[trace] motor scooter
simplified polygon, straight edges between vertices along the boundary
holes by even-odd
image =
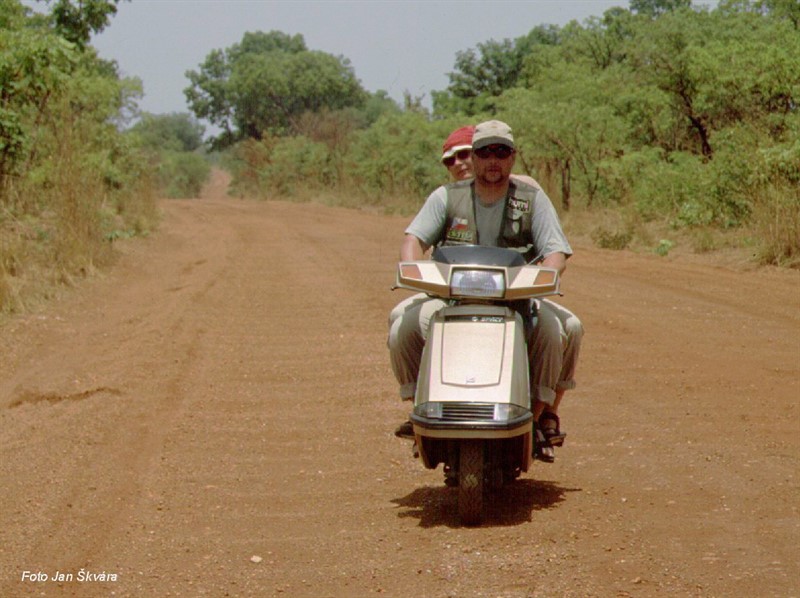
[[[413,409],[410,416],[414,432],[414,453],[429,470],[443,464],[446,485],[458,488],[458,513],[463,525],[478,525],[482,520],[485,495],[491,489],[499,489],[530,469],[535,440],[530,390],[527,340],[534,317],[531,299],[559,294],[559,274],[557,270],[526,263],[522,254],[512,249],[468,245],[437,247],[429,260],[399,262],[395,287],[421,292],[446,301],[446,306],[434,314],[422,354]]]

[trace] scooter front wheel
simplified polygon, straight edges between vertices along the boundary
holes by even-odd
[[[483,442],[479,440],[462,440],[460,444],[459,467],[459,488],[458,505],[460,521],[465,525],[476,525],[480,523],[482,518],[484,479],[483,473],[484,465],[484,452]]]

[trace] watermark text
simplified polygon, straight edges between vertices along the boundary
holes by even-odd
[[[22,571],[21,578],[21,582],[32,582],[36,583],[47,582],[117,582],[120,576],[116,573],[103,571],[97,572],[82,568],[76,572],[64,572],[57,570],[52,573],[41,571],[34,571],[26,570]]]

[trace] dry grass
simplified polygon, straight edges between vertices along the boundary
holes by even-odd
[[[136,177],[128,188],[119,189],[109,185],[100,169],[82,159],[82,141],[64,133],[58,147],[48,161],[31,176],[17,180],[0,205],[0,313],[26,312],[69,286],[109,265],[114,258],[113,241],[118,238],[144,234],[155,226],[157,217],[153,184],[145,177]]]
[[[771,197],[767,197],[756,206],[753,217],[753,230],[760,242],[757,249],[757,254],[761,263],[794,268],[800,268],[800,189],[787,189],[782,192],[771,190]]]

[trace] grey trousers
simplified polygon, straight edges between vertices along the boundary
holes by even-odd
[[[557,391],[574,388],[576,384],[574,379],[583,333],[583,327],[579,319],[569,310],[548,299],[535,300],[538,310],[537,322],[528,341],[531,389],[531,398],[552,405]],[[447,303],[443,300],[431,298],[424,294],[416,294],[400,302],[390,313],[388,344],[392,369],[400,386],[399,390],[402,400],[413,399],[415,391],[423,347],[427,337],[432,316]]]

